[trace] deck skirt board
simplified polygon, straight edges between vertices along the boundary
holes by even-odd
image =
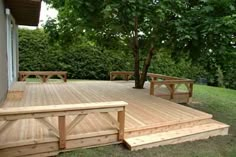
[[[118,101],[124,101],[128,103],[125,110],[125,131],[124,135],[125,139],[129,138],[133,138],[150,134],[156,134],[165,131],[170,131],[207,124],[212,122],[212,115],[157,97],[149,95],[149,84],[145,84],[145,89],[133,89],[134,82],[130,81],[81,81],[77,82],[57,83],[27,83],[24,92],[24,96],[19,100],[6,100],[2,108],[40,106],[67,104],[69,106],[74,104],[83,103]],[[19,150],[23,155],[23,151],[29,151],[27,155],[40,154],[49,154],[53,152],[58,152],[58,140],[51,131],[50,131],[37,121],[33,119],[20,119],[10,127],[0,134],[0,153],[2,156],[2,152],[6,156],[14,156]],[[100,113],[92,113],[94,114],[89,114],[77,125],[71,130],[68,136],[68,148],[65,150],[69,150],[81,147],[95,147],[101,145],[119,143],[117,132],[111,122],[107,120]],[[57,117],[48,117],[47,119],[53,126],[57,127],[58,124]],[[77,115],[72,115],[65,118],[68,126]],[[117,118],[117,112],[109,112],[111,116],[115,119]],[[190,137],[186,137],[186,140],[191,139]],[[0,120],[0,126],[3,124]],[[35,148],[35,151],[30,149]]]

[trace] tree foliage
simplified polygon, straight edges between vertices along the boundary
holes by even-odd
[[[53,47],[49,46],[47,33],[46,35],[43,30],[38,29],[36,30],[32,30],[20,29],[19,32],[19,54],[20,70],[33,70],[37,71],[44,70],[59,70],[58,68],[58,64],[57,59],[59,54],[56,47]]]
[[[110,1],[98,0],[47,0],[46,2],[59,11],[58,20],[49,20],[45,28],[50,33],[50,36],[66,45],[71,42],[79,40],[78,36],[84,33],[89,40],[94,42],[104,49],[120,49],[132,52],[134,60],[135,80],[136,80],[135,87],[142,88],[144,82],[146,77],[145,76],[151,63],[152,56],[160,52],[163,48],[171,51],[171,55],[177,62],[181,62],[181,57],[189,55],[195,64],[200,63],[207,69],[209,84],[217,85],[222,78],[220,73],[222,72],[222,76],[228,75],[230,68],[226,68],[225,64],[229,55],[234,56],[235,52],[236,12],[236,0],[230,0],[162,0],[158,1],[154,0],[114,0]],[[140,79],[139,70],[142,70],[143,74]]]
[[[146,77],[147,72],[151,62],[152,57],[157,50],[163,45],[162,41],[166,39],[165,33],[166,29],[163,29],[169,17],[166,13],[164,5],[159,4],[163,2],[147,0],[137,0],[105,1],[101,0],[97,1],[89,0],[72,0],[68,1],[64,0],[49,0],[47,2],[57,9],[59,10],[58,23],[54,25],[58,26],[58,32],[72,39],[74,35],[82,31],[93,32],[93,37],[97,37],[100,41],[105,38],[121,40],[123,41],[133,54],[134,60],[135,82],[135,88],[142,88]],[[144,59],[143,68],[140,64],[140,59]],[[142,72],[141,79],[139,73],[141,67]],[[48,23],[49,26],[53,26],[54,23]],[[46,26],[46,28],[51,28]],[[63,38],[64,40],[68,38]]]

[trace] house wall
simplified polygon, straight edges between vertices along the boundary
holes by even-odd
[[[2,0],[0,0],[0,105],[3,102],[6,96],[8,88],[8,78],[7,61],[7,44],[6,23],[6,19],[4,5]]]

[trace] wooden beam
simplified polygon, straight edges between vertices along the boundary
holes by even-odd
[[[172,84],[175,83],[173,84],[184,83],[193,83],[193,80],[165,80],[163,81],[151,81],[155,84]]]
[[[124,135],[125,121],[125,107],[123,107],[123,111],[119,111],[118,114],[119,129],[118,136],[118,140],[123,141],[124,139]]]
[[[112,126],[113,126],[119,130],[120,129],[119,126],[119,122],[117,122],[117,120],[112,117],[108,112],[104,112],[99,114],[103,115],[102,116],[110,122],[111,122]]]
[[[115,107],[113,108],[96,109],[80,110],[79,109],[73,110],[63,111],[47,112],[43,113],[39,112],[40,113],[36,112],[21,114],[9,115],[0,115],[0,121],[5,120],[12,120],[23,119],[38,118],[51,117],[55,117],[69,115],[87,114],[91,113],[108,112],[117,112],[122,110],[122,107]],[[60,106],[59,104],[58,106]],[[0,113],[1,114],[1,111]]]
[[[48,128],[50,132],[51,131],[56,137],[60,137],[59,134],[58,130],[49,122],[44,118],[39,118],[35,119],[37,120],[42,124]]]
[[[59,136],[59,148],[61,149],[65,149],[66,147],[66,120],[65,116],[59,116],[58,119]]]
[[[65,114],[66,116],[66,112],[73,111],[91,110],[95,110],[93,111],[96,112],[96,110],[102,109],[108,109],[121,108],[124,106],[128,105],[129,104],[123,101],[112,101],[110,102],[104,102],[90,103],[72,104],[53,105],[43,106],[36,106],[20,107],[2,108],[0,108],[0,118],[1,116],[14,115],[28,114],[45,113],[50,113],[61,112]],[[99,110],[98,112],[100,112]]]
[[[77,116],[76,115],[76,119],[75,117],[74,119],[69,125],[67,128],[66,134],[69,135],[75,126],[81,122],[87,115],[88,114],[82,114]]]
[[[5,121],[0,127],[0,134],[3,132],[8,128],[13,125],[16,121],[16,120],[12,121]]]

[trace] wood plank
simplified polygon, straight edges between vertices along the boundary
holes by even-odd
[[[89,103],[75,104],[57,105],[40,106],[36,106],[30,107],[32,106],[26,107],[7,108],[0,108],[0,116],[13,115],[17,114],[17,115],[21,114],[25,114],[30,113],[30,114],[35,113],[56,112],[71,111],[79,110],[98,109],[114,108],[118,107],[122,107],[127,105],[129,104],[123,101],[112,101],[110,102],[105,102]]]
[[[24,156],[36,154],[41,153],[50,152],[59,150],[58,146],[58,142],[50,142],[48,143],[38,144],[22,146],[18,147],[9,148],[1,150],[1,156],[6,157],[4,156],[9,157],[7,156],[13,157]]]
[[[68,73],[65,71],[19,71],[19,74],[24,75],[55,75],[59,74],[59,75],[63,74],[63,75]]]
[[[211,122],[211,119],[199,119],[201,120],[192,121],[181,123],[174,123],[167,125],[163,125],[161,126],[157,124],[155,127],[155,125],[151,125],[147,127],[142,128],[138,128],[130,129],[125,130],[125,139],[128,138],[140,136],[153,134],[161,132],[165,132],[173,130],[175,130],[183,128],[191,127],[199,125],[206,124]]]
[[[49,121],[44,118],[39,118],[35,119],[37,120],[45,126],[55,135],[57,135],[55,136],[59,138],[60,137],[58,129],[57,129],[49,122],[47,122]]]
[[[102,136],[94,137],[81,139],[69,140],[67,142],[67,148],[70,149],[84,147],[90,147],[98,145],[110,143],[117,142],[117,135],[106,135]]]
[[[66,120],[65,116],[59,116],[58,119],[59,136],[59,148],[61,149],[65,149],[66,147]]]
[[[104,118],[110,122],[111,122],[112,126],[113,126],[118,129],[120,129],[120,125],[118,121],[117,123],[117,120],[113,118],[110,114],[106,112],[101,112],[103,113],[100,113]]]
[[[114,129],[112,130],[108,130],[96,132],[92,132],[80,134],[72,135],[68,135],[67,138],[69,140],[77,139],[81,139],[95,137],[103,136],[107,135],[111,135],[118,134],[118,130]]]
[[[17,121],[15,120],[13,121],[6,121],[1,125],[0,126],[0,135],[2,133],[10,127]]]
[[[23,92],[24,91],[26,87],[26,83],[24,82],[14,82],[10,88],[9,87],[9,92]]]
[[[69,125],[67,128],[66,134],[69,135],[75,126],[83,120],[87,115],[88,114],[82,114],[77,116],[76,115],[76,119],[75,117],[74,119]]]
[[[24,92],[22,91],[17,91],[13,92],[8,92],[7,95],[7,99],[10,100],[21,100],[23,98],[24,94]]]
[[[228,130],[228,126],[226,125],[219,124],[215,123],[211,123],[209,124],[205,124],[188,128],[186,128],[170,131],[164,132],[148,135],[136,137],[125,139],[125,141],[128,145],[131,150],[137,150],[145,148],[150,148],[156,146],[158,146],[165,141],[165,144],[171,144],[184,142],[187,140],[181,140],[185,137],[190,138],[189,135],[194,137],[191,137],[192,140],[196,140],[208,138],[210,136],[222,135],[226,135]]]
[[[78,110],[72,111],[74,110],[68,111],[54,112],[38,113],[26,113],[22,114],[22,113],[17,115],[13,114],[7,115],[0,115],[0,121],[6,120],[10,120],[25,119],[38,118],[51,117],[55,117],[69,115],[87,114],[93,113],[106,112],[115,112],[122,111],[123,108],[120,107],[118,108],[99,109],[94,109],[82,110]]]
[[[123,110],[124,111],[119,111],[118,114],[118,121],[120,125],[119,127],[118,140],[123,141],[124,139],[124,135],[125,121],[125,106]]]
[[[26,85],[25,94],[24,99],[15,101],[7,100],[3,106],[4,108],[13,107],[40,106],[68,104],[72,105],[80,103],[91,103],[109,101],[125,101],[130,104],[126,106],[125,131],[124,135],[130,134],[136,136],[140,134],[151,133],[160,130],[169,131],[173,129],[178,129],[181,127],[186,127],[201,124],[207,119],[211,118],[211,115],[168,101],[155,97],[149,95],[149,84],[145,83],[145,89],[139,90],[132,88],[134,83],[133,81],[82,81],[78,82],[70,82],[66,84],[56,83],[45,83],[47,84],[31,83]],[[37,147],[36,151],[40,146],[43,154],[44,151],[54,152],[50,148],[41,145],[48,143],[50,138],[57,146],[57,151],[59,150],[58,145],[59,139],[41,124],[30,120],[19,120],[13,128],[0,134],[0,154],[6,150],[9,153],[15,152],[23,150],[38,154],[38,152],[29,149],[33,147]],[[73,145],[74,149],[76,146],[87,147],[95,147],[100,145],[99,141],[87,142],[91,146],[86,146],[79,142],[83,139],[84,143],[87,138],[94,137],[98,140],[100,136],[113,135],[116,143],[118,139],[118,132],[112,127],[108,121],[105,121],[101,115],[97,114],[91,109],[88,116],[78,125],[75,126],[71,135],[67,136],[67,146],[66,150],[71,150],[68,147],[68,140],[78,140]],[[70,116],[70,114],[76,115],[87,113],[84,111],[74,111],[66,112],[62,111],[57,113],[53,112],[45,114],[44,112],[34,115],[27,114],[27,118],[47,116],[50,116],[47,120],[54,126],[57,126],[58,121],[57,118],[51,116],[60,116],[67,115],[66,122],[68,125],[77,116]],[[118,110],[109,109],[111,116],[116,118],[117,114],[112,112],[121,111],[123,107],[118,107]],[[102,138],[100,138],[102,145],[114,143]],[[107,112],[107,110],[98,109],[101,112]],[[18,147],[22,144],[26,144],[26,146]],[[2,117],[2,120],[10,117]],[[13,117],[21,119],[23,117]],[[160,91],[164,91],[161,87]]]
[[[195,81],[191,80],[186,80],[188,79],[184,80],[171,80],[157,81],[151,81],[155,84],[172,84],[175,83],[173,84],[182,83],[192,83]]]

